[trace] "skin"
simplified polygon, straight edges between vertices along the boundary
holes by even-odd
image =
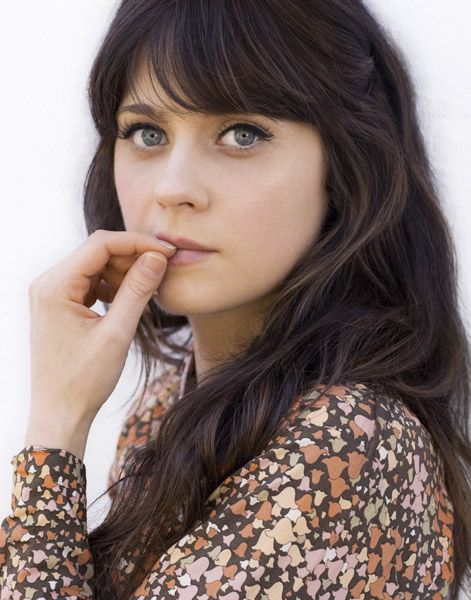
[[[244,346],[260,330],[261,317],[272,299],[274,290],[317,237],[324,219],[327,203],[324,186],[325,160],[320,136],[313,125],[285,120],[274,120],[262,115],[220,115],[189,113],[178,107],[179,115],[164,108],[164,102],[173,105],[155,81],[151,84],[147,71],[138,70],[136,95],[125,94],[117,112],[117,127],[139,123],[149,123],[157,129],[147,127],[133,132],[128,139],[116,139],[114,159],[115,183],[126,230],[153,234],[161,231],[192,239],[218,251],[201,261],[188,265],[168,265],[156,298],[161,309],[171,314],[186,315],[192,328],[197,381],[225,355]],[[137,102],[149,104],[165,110],[165,118],[158,121],[130,112],[119,112],[123,107]],[[265,141],[246,129],[232,129],[218,137],[220,131],[237,122],[249,123],[271,131],[275,137]],[[238,151],[242,147],[253,148],[248,152]]]

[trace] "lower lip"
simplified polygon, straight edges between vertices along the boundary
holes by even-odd
[[[178,249],[172,257],[168,260],[168,264],[173,266],[190,264],[201,260],[213,253],[213,251],[201,251],[182,249]]]

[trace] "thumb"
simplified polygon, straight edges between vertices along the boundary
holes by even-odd
[[[121,284],[105,317],[108,325],[119,331],[119,335],[128,335],[130,344],[134,338],[140,318],[150,299],[157,289],[165,273],[168,261],[164,255],[154,252],[147,252],[140,256],[128,271]]]

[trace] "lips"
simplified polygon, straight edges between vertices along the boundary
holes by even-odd
[[[168,265],[186,265],[195,262],[197,262],[209,256],[215,252],[211,251],[191,250],[187,249],[179,248],[175,253],[168,261]]]
[[[200,243],[193,240],[187,238],[174,236],[170,234],[162,232],[158,232],[155,236],[159,239],[171,243],[180,249],[186,250],[203,251],[214,251],[214,249],[208,247]]]

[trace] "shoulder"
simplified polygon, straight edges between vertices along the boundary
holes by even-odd
[[[362,384],[331,385],[328,389],[322,385],[301,397],[296,398],[277,435],[268,445],[268,449],[280,446],[299,453],[299,460],[308,465],[316,463],[324,465],[329,472],[339,468],[341,459],[352,477],[359,476],[366,462],[370,460],[377,446],[383,425],[379,418],[383,411],[378,407],[382,400],[374,391]]]
[[[282,460],[300,463],[300,468],[311,477],[309,482],[317,496],[319,489],[323,490],[330,511],[355,506],[362,520],[376,519],[379,527],[395,523],[401,532],[407,532],[409,526],[411,539],[417,541],[412,525],[421,523],[424,528],[423,537],[427,538],[426,532],[435,539],[432,544],[438,545],[437,532],[442,542],[451,543],[454,509],[445,481],[443,460],[427,428],[401,398],[378,392],[360,382],[316,390],[299,399],[283,431],[273,443],[273,449],[280,445],[290,450]]]
[[[300,447],[316,449],[321,455],[336,457],[340,456],[349,461],[350,466],[369,463],[369,468],[372,473],[380,471],[384,477],[384,469],[395,472],[397,467],[404,470],[406,466],[418,468],[419,463],[424,463],[437,474],[442,462],[434,446],[431,435],[424,425],[401,398],[378,392],[363,383],[349,383],[326,388],[321,386],[296,400],[277,439],[272,442],[277,443],[286,438],[286,442],[296,442]]]
[[[388,448],[398,451],[404,448],[425,449],[435,454],[431,436],[426,428],[402,399],[385,393],[381,393],[362,383],[349,383],[329,387],[320,386],[307,394],[296,399],[283,425],[282,432],[289,437],[297,439],[304,434],[321,445],[329,444],[334,454],[346,447],[356,449],[365,454],[370,455],[381,448]],[[397,445],[402,441],[402,447]]]
[[[412,504],[416,498],[404,499],[412,490],[404,488],[399,497],[398,486],[407,480],[418,495],[426,481],[431,482],[428,491],[441,486],[441,462],[434,449],[430,435],[426,429],[402,401],[380,393],[361,383],[335,385],[327,389],[323,386],[296,399],[278,432],[261,453],[227,478],[211,496],[211,500],[220,495],[234,494],[234,484],[253,490],[268,483],[273,491],[294,486],[297,495],[314,494],[318,502],[328,503],[327,511],[348,510],[353,506],[364,506],[366,502],[373,502],[386,501],[391,498],[398,502],[402,499]]]
[[[225,479],[213,492],[208,500],[217,504],[229,497],[235,497],[246,492],[256,493],[268,488],[272,494],[288,488],[293,497],[293,507],[313,494],[318,504],[349,496],[355,493],[354,488],[370,468],[380,434],[376,411],[377,399],[373,391],[361,384],[332,386],[328,389],[322,386],[303,396],[296,398],[276,434],[259,454]]]

